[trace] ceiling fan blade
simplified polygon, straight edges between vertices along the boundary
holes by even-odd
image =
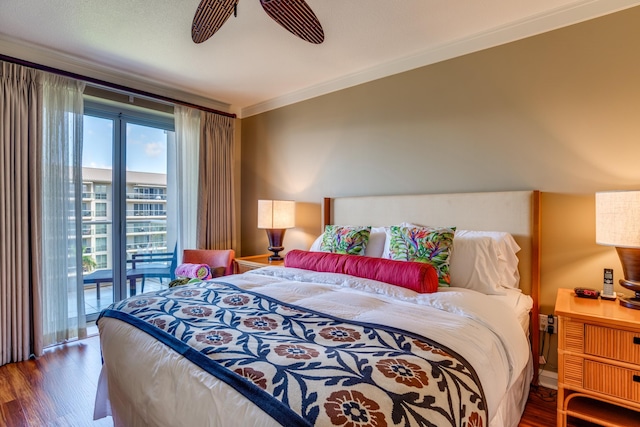
[[[324,41],[324,34],[322,26],[314,13],[304,0],[260,0],[263,8],[270,17],[287,30],[297,36],[310,43],[319,44]]]
[[[196,43],[202,43],[212,36],[215,32],[219,30],[229,17],[234,11],[235,6],[239,0],[201,0],[193,19],[191,32],[192,40]]]

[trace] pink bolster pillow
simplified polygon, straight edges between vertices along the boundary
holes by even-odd
[[[379,281],[406,288],[419,293],[432,293],[437,291],[438,285],[438,277],[435,269],[431,264],[417,262],[399,261],[380,258],[322,252],[314,252],[298,250],[291,250],[286,255],[284,265],[288,267],[298,268],[322,272],[340,273]]]

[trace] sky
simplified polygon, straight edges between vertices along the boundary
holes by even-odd
[[[127,171],[159,173],[167,174],[167,136],[165,131],[161,129],[132,124],[127,124],[126,164]],[[111,169],[113,162],[113,120],[84,115],[83,130],[83,166],[104,169]]]

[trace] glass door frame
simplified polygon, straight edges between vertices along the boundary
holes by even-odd
[[[127,124],[132,124],[157,128],[175,133],[174,114],[159,112],[138,107],[130,107],[124,104],[105,100],[100,101],[92,99],[85,99],[84,106],[84,115],[111,120],[113,124],[112,143],[112,210],[111,217],[112,251],[113,295],[114,303],[128,297],[128,284],[126,276],[127,264],[126,241],[126,225],[127,221],[126,212],[127,171],[126,162]],[[99,313],[86,314],[86,321],[96,320]]]

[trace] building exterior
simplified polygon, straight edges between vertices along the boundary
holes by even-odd
[[[126,246],[127,258],[136,253],[167,252],[167,174],[127,172],[126,187]],[[112,170],[83,167],[82,210],[82,243],[84,260],[90,260],[84,263],[84,270],[112,268],[112,204],[113,200],[112,181]]]

